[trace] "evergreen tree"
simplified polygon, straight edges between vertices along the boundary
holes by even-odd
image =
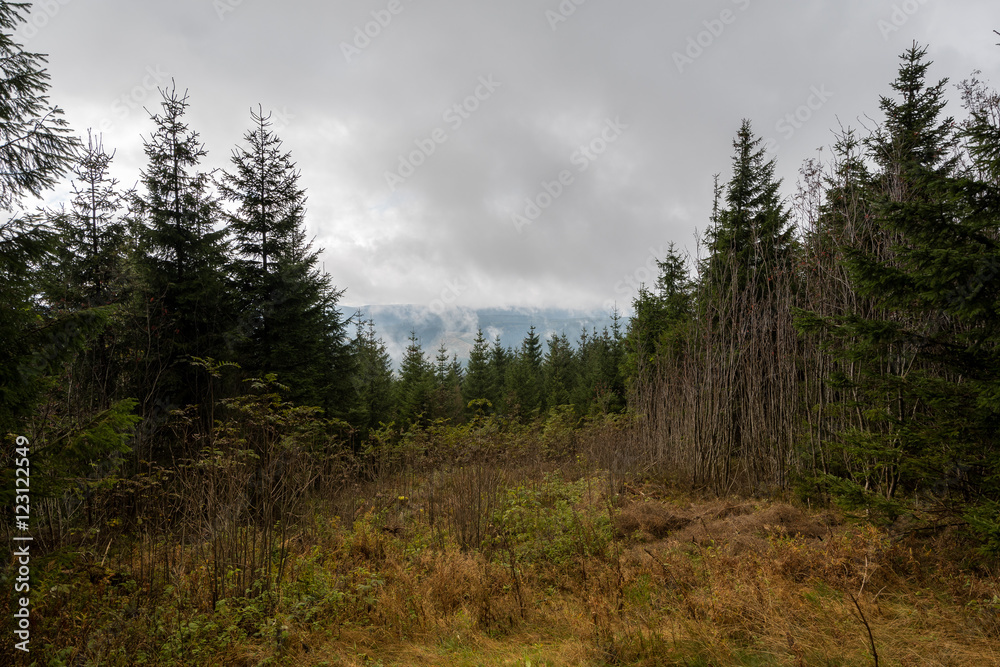
[[[72,382],[68,383],[67,403],[81,402],[85,410],[106,409],[114,396],[122,397],[131,395],[125,385],[125,360],[131,336],[125,307],[133,295],[135,276],[131,269],[125,222],[122,218],[122,197],[116,189],[117,182],[109,175],[109,168],[113,155],[105,152],[100,140],[90,135],[86,146],[73,169],[73,194],[69,209],[50,213],[49,218],[60,239],[53,261],[46,269],[43,277],[46,300],[55,312],[75,313],[98,307],[115,306],[110,310],[106,309],[110,323],[86,347],[71,369]]]
[[[573,395],[573,402],[581,412],[588,412],[594,415],[620,411],[624,408],[625,391],[622,370],[624,359],[624,343],[617,317],[611,330],[605,328],[599,335],[594,329],[589,336],[583,329],[578,343],[579,371],[578,380]]]
[[[545,409],[543,389],[542,364],[543,356],[540,339],[532,325],[522,342],[520,350],[508,369],[507,384],[509,393],[512,398],[511,408],[516,406],[519,415],[524,419],[529,419],[540,411]]]
[[[423,352],[415,331],[411,331],[408,345],[405,351],[401,366],[399,379],[397,383],[397,403],[401,422],[406,425],[424,422],[430,418],[435,385],[433,368]]]
[[[51,215],[52,224],[60,238],[53,278],[47,288],[50,300],[64,303],[66,308],[76,309],[104,305],[119,301],[124,287],[122,281],[125,271],[126,227],[121,215],[123,204],[121,195],[117,190],[117,181],[110,176],[109,169],[114,155],[106,153],[100,140],[88,134],[88,143],[73,168],[72,196],[69,210]]]
[[[47,96],[49,75],[44,68],[46,57],[40,54],[27,52],[13,38],[14,29],[24,20],[29,5],[21,3],[0,2],[0,108],[0,163],[3,167],[0,177],[0,210],[9,211],[19,207],[25,196],[39,197],[56,183],[75,157],[80,143],[69,135],[70,130],[61,109],[50,105]]]
[[[544,391],[545,403],[550,409],[556,407],[570,404],[572,392],[577,380],[578,369],[576,356],[570,342],[565,333],[549,338],[547,350],[542,367],[544,382]]]
[[[859,460],[863,464],[836,471],[845,479],[835,487],[856,501],[871,504],[891,514],[901,511],[900,499],[918,491],[931,494],[949,514],[962,513],[999,549],[1000,527],[995,517],[996,475],[1000,467],[1000,444],[996,436],[1000,415],[996,401],[1000,364],[998,345],[1000,291],[993,277],[1000,260],[996,239],[1000,236],[1000,192],[995,185],[958,174],[953,119],[943,117],[945,81],[926,85],[926,50],[915,45],[902,55],[899,74],[892,86],[897,96],[881,100],[887,122],[868,142],[871,157],[880,167],[872,212],[873,222],[887,240],[884,248],[849,247],[844,251],[853,286],[859,295],[879,306],[874,313],[852,312],[840,317],[802,317],[802,326],[808,330],[826,329],[845,368],[855,369],[854,374],[837,373],[832,381],[845,389],[844,408],[864,411],[864,428],[840,432],[837,439],[846,460]],[[990,170],[981,153],[972,158],[981,162],[979,173]]]
[[[80,143],[71,137],[60,108],[50,106],[46,96],[48,76],[43,67],[45,57],[24,51],[11,37],[14,28],[25,18],[26,4],[0,2],[0,206],[7,221],[0,223],[0,361],[0,435],[33,433],[39,436],[32,444],[31,493],[35,501],[89,486],[88,478],[115,464],[118,455],[127,452],[126,440],[135,420],[132,401],[123,401],[105,410],[90,410],[79,420],[77,397],[69,410],[58,402],[66,395],[65,363],[107,326],[108,309],[90,307],[90,300],[71,298],[72,303],[53,303],[52,294],[40,294],[48,287],[40,277],[51,274],[53,264],[61,257],[59,239],[38,216],[18,214],[27,197],[39,197],[70,167]],[[0,455],[0,496],[6,506],[12,506],[15,489],[11,447],[4,447]],[[36,410],[47,393],[52,405]]]
[[[767,160],[762,140],[754,135],[749,120],[744,120],[734,142],[733,174],[725,190],[725,207],[719,208],[717,191],[713,223],[705,236],[709,255],[704,270],[707,282],[716,290],[731,290],[739,292],[750,286],[757,295],[765,290],[767,282],[776,273],[789,270],[794,241],[788,214],[779,197],[780,181],[774,177],[775,159]]]
[[[145,402],[147,411],[154,396],[175,404],[202,403],[207,397],[204,375],[190,365],[193,358],[225,358],[225,337],[232,315],[225,298],[227,255],[226,230],[218,227],[219,208],[209,189],[210,181],[206,173],[199,171],[199,165],[206,152],[195,131],[190,130],[184,118],[189,103],[187,95],[179,96],[175,87],[170,90],[162,90],[162,114],[150,114],[156,129],[149,139],[144,141],[147,165],[140,178],[145,192],[136,196],[134,206],[142,224],[142,260],[149,303],[149,338],[154,349],[149,361],[154,367],[149,376],[163,376],[162,385],[147,388]]]
[[[473,401],[482,400],[490,401],[492,407],[490,368],[490,349],[482,329],[479,327],[470,355],[462,387],[462,399],[470,416],[478,411],[474,408],[470,408],[469,404]]]
[[[231,157],[234,173],[224,171],[219,181],[219,191],[224,200],[235,205],[235,211],[227,216],[237,255],[234,265],[235,283],[244,315],[240,331],[248,339],[246,349],[241,350],[241,356],[252,369],[270,369],[274,358],[272,340],[275,336],[270,316],[273,294],[280,291],[277,258],[291,254],[293,240],[304,224],[306,194],[298,185],[299,175],[289,153],[281,151],[282,142],[271,130],[270,116],[250,110],[254,127],[244,135],[245,146],[235,148]]]
[[[643,285],[633,303],[634,316],[629,320],[624,344],[626,349],[623,373],[630,377],[637,377],[641,369],[651,370],[659,354],[675,355],[680,352],[687,324],[692,314],[694,298],[694,285],[688,272],[686,257],[677,250],[675,244],[671,242],[665,257],[657,262],[660,272],[652,291]]]
[[[754,415],[764,411],[777,415],[779,409],[765,403],[780,396],[781,378],[775,358],[783,340],[793,339],[790,308],[796,291],[793,268],[796,247],[787,212],[779,196],[780,181],[775,178],[775,159],[768,160],[760,138],[754,135],[749,121],[744,120],[733,144],[732,176],[723,190],[716,186],[712,223],[705,237],[709,255],[701,265],[701,280],[696,301],[698,319],[703,343],[711,342],[697,353],[707,376],[725,377],[725,383],[716,386],[724,394],[718,416],[718,429],[725,431],[725,459],[745,461],[748,478],[771,475],[758,468],[758,463],[780,471],[786,458],[786,438],[774,430],[768,431],[764,421]]]
[[[37,299],[37,287],[31,277],[51,259],[56,240],[51,230],[35,217],[16,214],[26,197],[37,197],[54,185],[70,166],[80,144],[72,136],[59,108],[49,104],[47,96],[49,74],[44,70],[45,56],[24,51],[11,37],[15,29],[24,19],[28,5],[0,1],[0,119],[0,207],[6,219],[0,226],[0,319],[0,434],[18,430],[19,421],[29,413],[45,388],[44,378],[58,369],[100,320],[92,314],[56,317]]]
[[[383,340],[378,337],[372,320],[357,322],[357,332],[352,345],[352,354],[355,360],[355,371],[352,377],[353,384],[356,395],[351,422],[364,431],[377,428],[383,423],[389,423],[395,419],[394,382],[391,360]]]
[[[448,350],[442,341],[435,359],[434,377],[435,383],[434,409],[433,413],[435,418],[441,418],[456,421],[461,420],[464,410],[461,393],[462,370],[457,358],[449,358]]]
[[[323,407],[329,415],[344,418],[352,410],[351,401],[356,391],[350,386],[351,360],[346,334],[346,323],[336,307],[343,292],[332,286],[329,276],[318,269],[321,250],[313,250],[305,235],[305,191],[299,187],[299,174],[289,152],[282,151],[282,142],[271,129],[270,115],[251,110],[253,128],[244,135],[245,145],[234,149],[231,159],[234,172],[223,172],[218,188],[223,198],[236,207],[227,217],[238,257],[234,263],[234,282],[241,301],[242,318],[237,329],[236,349],[245,368],[254,373],[274,372],[292,391],[291,398],[298,402]]]
[[[291,390],[291,399],[301,404],[322,407],[329,417],[346,419],[353,408],[351,378],[354,363],[346,335],[348,322],[339,310],[339,301],[344,291],[333,287],[330,275],[320,271],[319,251],[313,249],[304,237],[305,231],[301,229],[293,233],[289,250],[276,258],[271,292],[262,316],[272,324],[273,336],[269,338],[270,362],[263,368],[287,380]]]
[[[506,414],[510,403],[507,388],[507,379],[508,369],[511,364],[514,354],[502,345],[500,335],[496,334],[489,351],[489,387],[487,397],[498,414]]]

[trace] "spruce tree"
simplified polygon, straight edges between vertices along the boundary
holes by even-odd
[[[87,332],[99,327],[99,319],[90,314],[56,317],[37,299],[39,288],[34,278],[42,267],[51,261],[56,239],[51,229],[38,218],[20,213],[26,198],[39,196],[55,184],[71,165],[80,143],[71,137],[60,108],[50,105],[47,96],[49,74],[44,70],[45,56],[27,52],[12,38],[16,27],[25,19],[27,4],[0,2],[0,119],[0,209],[4,217],[0,224],[0,341],[0,435],[19,430],[20,420],[29,414],[45,387],[44,378],[57,370],[81,344]]]
[[[91,479],[119,462],[117,455],[127,452],[126,439],[136,419],[131,413],[135,404],[127,400],[106,409],[77,411],[83,402],[76,391],[70,407],[65,399],[76,378],[67,377],[66,364],[107,325],[107,308],[95,308],[91,299],[78,298],[75,288],[62,291],[65,299],[54,298],[45,279],[66,255],[56,231],[39,216],[23,214],[25,199],[39,196],[57,182],[78,155],[79,141],[70,137],[61,110],[47,103],[48,75],[43,68],[45,57],[23,51],[10,35],[25,16],[27,5],[0,1],[0,136],[0,205],[5,219],[0,223],[0,383],[0,439],[12,434],[38,436],[31,444],[31,494],[35,500],[54,497],[89,486]],[[13,506],[15,487],[11,447],[4,447],[0,455],[0,497],[6,506]],[[47,393],[51,405],[37,409]],[[58,513],[61,503],[53,505]]]
[[[147,333],[153,350],[149,363],[154,366],[148,376],[162,378],[155,386],[146,388],[145,405],[148,410],[154,398],[174,404],[203,404],[208,398],[204,375],[190,365],[195,358],[225,358],[225,338],[233,314],[227,306],[226,291],[227,246],[226,231],[220,224],[219,206],[212,193],[208,174],[200,170],[201,159],[207,154],[197,132],[188,127],[185,116],[189,104],[187,93],[181,94],[175,88],[161,90],[162,113],[150,115],[156,129],[144,143],[147,165],[140,175],[144,192],[135,196],[134,206],[142,227],[141,247],[150,327]]]
[[[271,291],[261,317],[273,324],[269,341],[271,359],[263,369],[285,378],[291,388],[291,399],[301,404],[322,407],[329,417],[346,419],[352,408],[353,393],[350,379],[355,367],[345,331],[349,323],[338,308],[344,290],[333,287],[331,276],[320,270],[319,250],[314,250],[305,238],[305,229],[298,229],[292,236],[290,249],[276,259]]]
[[[306,193],[299,185],[300,174],[278,136],[271,130],[270,114],[251,110],[252,129],[244,135],[244,145],[235,148],[231,157],[233,172],[223,172],[218,186],[221,194],[235,209],[227,216],[237,257],[233,264],[234,283],[243,313],[231,341],[244,367],[254,374],[274,372],[291,389],[293,401],[323,407],[330,416],[345,418],[352,409],[351,364],[345,321],[337,307],[343,291],[333,287],[329,276],[318,269],[321,250],[314,250],[306,239],[305,224]]]
[[[110,304],[121,300],[126,269],[126,226],[122,217],[123,199],[117,188],[117,180],[110,176],[110,166],[115,154],[106,152],[100,139],[88,133],[88,141],[73,168],[72,196],[69,210],[51,214],[52,225],[60,236],[60,243],[52,281],[47,290],[53,300],[61,301],[69,308],[76,309]]]
[[[706,244],[709,254],[704,269],[706,279],[713,289],[739,292],[749,287],[757,296],[766,290],[766,283],[777,273],[789,270],[794,241],[789,215],[780,199],[780,182],[774,174],[776,164],[773,158],[768,160],[760,137],[755,136],[749,120],[744,120],[734,142],[732,176],[725,189],[724,206],[720,208],[717,195],[713,223],[706,235]]]
[[[657,356],[661,354],[675,355],[680,352],[687,324],[692,314],[694,295],[694,286],[688,271],[686,258],[671,241],[665,258],[656,260],[660,271],[653,289],[642,286],[633,302],[633,316],[628,323],[624,344],[626,349],[623,373],[631,377],[637,377],[641,370],[651,371],[655,365]]]
[[[467,414],[472,415],[492,407],[490,371],[490,349],[482,329],[479,328],[470,354],[462,387],[462,398],[467,410]],[[489,401],[489,406],[479,404],[479,409],[469,406],[472,401]]]
[[[511,407],[516,406],[519,414],[523,419],[529,419],[540,411],[545,409],[543,390],[542,364],[543,354],[540,339],[536,332],[534,325],[531,325],[524,339],[516,357],[508,368],[508,388],[513,402]]]
[[[994,279],[1000,260],[996,240],[1000,235],[1000,193],[995,183],[982,182],[969,174],[989,172],[989,158],[981,153],[971,157],[980,167],[963,176],[955,152],[955,127],[951,117],[943,117],[945,80],[928,86],[926,50],[915,45],[902,55],[899,75],[892,85],[896,97],[881,99],[886,123],[868,142],[871,159],[879,165],[871,214],[885,241],[881,247],[849,247],[843,251],[856,293],[879,306],[874,312],[851,312],[839,317],[803,317],[802,328],[826,330],[843,368],[855,371],[835,374],[832,382],[845,389],[843,407],[864,412],[864,427],[839,432],[836,439],[844,454],[864,464],[841,471],[835,488],[852,500],[892,515],[904,510],[904,499],[919,493],[932,498],[947,518],[960,514],[975,525],[994,549],[1000,549],[1000,531],[991,497],[995,497],[1000,459],[996,389],[1000,372],[998,345],[1000,292]]]
[[[113,155],[106,152],[99,138],[89,135],[87,144],[73,168],[72,195],[69,208],[49,213],[50,224],[59,235],[60,242],[52,262],[43,273],[45,297],[55,312],[77,313],[100,307],[109,318],[109,325],[91,340],[73,366],[66,396],[68,403],[82,402],[90,410],[108,407],[113,397],[121,398],[132,395],[126,379],[127,351],[135,334],[129,330],[128,307],[134,296],[135,280],[123,211],[123,197],[117,190],[117,181],[110,176],[109,170]]]
[[[227,216],[237,258],[234,264],[234,280],[244,314],[243,331],[248,343],[241,351],[241,356],[254,370],[270,369],[273,359],[272,339],[274,334],[269,310],[273,305],[273,295],[278,289],[277,259],[291,254],[294,235],[304,226],[306,193],[298,185],[299,175],[289,153],[282,151],[282,143],[271,129],[270,115],[265,115],[261,110],[251,112],[253,128],[244,135],[245,145],[235,148],[231,157],[233,172],[223,172],[219,182],[219,190],[223,199],[235,206],[235,211]]]
[[[563,333],[549,338],[547,348],[542,367],[545,403],[550,409],[556,407],[570,404],[572,392],[577,380],[578,369],[576,356],[567,335]]]
[[[511,364],[514,354],[502,345],[500,335],[496,334],[489,351],[489,388],[487,397],[498,414],[507,414],[510,403],[507,387],[507,379],[508,369]]]
[[[47,60],[44,55],[25,51],[12,37],[16,27],[25,20],[29,5],[21,3],[0,2],[0,119],[0,163],[3,167],[0,177],[0,210],[9,211],[19,207],[26,196],[38,197],[57,183],[76,155],[80,143],[70,135],[70,130],[60,108],[49,104],[47,95],[49,75],[44,67]]]
[[[464,412],[461,393],[462,370],[457,358],[449,358],[447,347],[442,341],[435,359],[434,376],[435,386],[433,417],[445,419],[455,422],[461,420]]]
[[[605,328],[600,334],[594,329],[589,335],[583,329],[578,343],[579,373],[573,396],[573,402],[581,412],[586,412],[596,416],[619,411],[624,408],[625,393],[622,369],[624,358],[624,344],[620,326],[616,319],[611,330]]]
[[[432,403],[435,385],[433,367],[424,354],[415,331],[411,331],[408,344],[401,364],[399,380],[396,385],[398,409],[400,420],[404,426],[427,422],[431,417]]]
[[[381,423],[391,423],[395,419],[394,382],[391,358],[388,353],[384,341],[377,335],[373,320],[359,321],[357,323],[357,332],[352,344],[352,355],[355,361],[355,368],[352,378],[355,393],[354,408],[350,422],[364,431],[378,428]]]

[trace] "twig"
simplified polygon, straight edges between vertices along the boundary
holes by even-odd
[[[108,553],[108,552],[113,541],[113,536],[109,541],[107,548],[106,548],[101,561],[100,566],[102,569]]]
[[[858,601],[853,594],[848,593],[858,612],[860,618],[867,631],[869,639],[871,652],[873,657],[874,667],[878,667],[879,663],[879,660],[871,628],[869,623]]]

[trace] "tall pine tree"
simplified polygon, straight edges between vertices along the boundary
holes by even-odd
[[[27,4],[0,2],[0,119],[0,209],[4,217],[0,224],[0,303],[0,428],[0,435],[19,430],[20,420],[30,414],[45,386],[43,380],[69,358],[87,330],[93,329],[92,318],[78,316],[56,317],[39,301],[32,277],[50,260],[56,241],[52,231],[36,218],[20,213],[26,198],[39,196],[55,184],[71,165],[80,143],[71,137],[60,108],[50,105],[47,96],[49,74],[44,69],[44,55],[24,51],[13,37],[14,30],[25,20]]]
[[[462,397],[468,414],[473,415],[492,408],[490,372],[490,355],[489,346],[481,328],[479,328],[470,354],[462,387]],[[469,405],[474,401],[480,401],[478,407]],[[488,405],[481,403],[488,400]]]
[[[189,105],[187,93],[181,94],[175,88],[161,90],[162,113],[150,115],[156,129],[144,143],[147,165],[140,175],[144,192],[135,195],[134,206],[142,227],[141,245],[149,324],[147,362],[151,367],[147,375],[155,384],[145,387],[144,406],[149,411],[155,399],[181,405],[205,403],[209,398],[204,374],[190,365],[194,358],[225,358],[225,335],[231,325],[232,311],[227,307],[226,288],[227,249],[226,229],[220,225],[219,206],[210,189],[210,177],[200,169],[201,160],[207,154],[198,134],[187,126],[185,115]]]
[[[378,428],[380,424],[392,422],[395,418],[394,383],[391,358],[382,339],[377,336],[373,320],[357,322],[357,332],[352,345],[352,355],[355,361],[355,371],[352,377],[356,394],[351,422],[364,431]]]
[[[963,175],[956,154],[956,129],[952,118],[943,116],[945,81],[928,85],[926,50],[915,44],[903,54],[892,97],[881,99],[886,123],[867,141],[871,158],[878,165],[871,214],[883,241],[877,246],[847,247],[844,252],[853,286],[860,296],[877,304],[878,310],[825,318],[803,317],[803,328],[827,331],[844,371],[834,375],[833,382],[844,389],[844,407],[865,414],[863,425],[837,433],[837,442],[848,463],[834,487],[851,499],[894,515],[916,494],[933,501],[945,517],[965,516],[996,551],[1000,548],[1000,524],[996,519],[1000,449],[996,387],[1000,378],[1000,307],[1000,295],[995,278],[1000,261],[1000,190],[975,176],[990,171],[988,154],[972,151],[973,168]]]
[[[343,292],[332,286],[329,276],[318,269],[320,250],[313,250],[305,235],[305,192],[299,185],[300,173],[272,128],[269,114],[251,110],[252,129],[244,135],[245,144],[234,149],[231,160],[233,171],[223,173],[218,187],[224,199],[234,205],[234,211],[227,216],[238,256],[234,264],[234,280],[241,302],[242,318],[232,341],[245,368],[254,373],[275,372],[283,383],[291,387],[293,400],[323,407],[331,416],[346,417],[351,410],[354,391],[350,383],[351,359],[346,338],[346,322],[337,308]]]

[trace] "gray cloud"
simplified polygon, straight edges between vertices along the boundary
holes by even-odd
[[[744,116],[753,120],[757,133],[772,140],[787,194],[792,194],[798,166],[831,141],[831,128],[878,115],[878,100],[896,73],[897,57],[914,39],[931,46],[932,76],[961,79],[978,67],[989,77],[1000,69],[1000,49],[991,30],[1000,26],[1000,14],[992,1],[895,0],[794,3],[759,0],[696,2],[532,0],[454,3],[437,0],[381,0],[333,3],[208,0],[162,3],[61,1],[27,41],[31,49],[50,54],[51,96],[81,133],[106,121],[104,144],[118,150],[116,173],[127,186],[135,182],[144,160],[139,136],[151,130],[142,105],[153,109],[157,100],[148,83],[172,77],[191,94],[190,122],[208,145],[208,167],[223,167],[248,124],[248,108],[259,103],[277,112],[285,144],[299,163],[309,195],[308,223],[336,284],[348,288],[345,303],[433,303],[447,293],[453,305],[599,306],[613,299],[626,306],[632,293],[621,288],[624,277],[642,275],[651,251],[675,240],[693,251],[695,229],[704,231],[711,205],[712,174],[729,170],[732,138]],[[574,178],[536,219],[519,231],[511,219],[567,169]],[[576,150],[599,137],[609,118],[629,127],[581,172],[572,160]],[[430,139],[434,146],[393,192],[385,177]],[[491,78],[501,85],[484,97],[481,80]]]

